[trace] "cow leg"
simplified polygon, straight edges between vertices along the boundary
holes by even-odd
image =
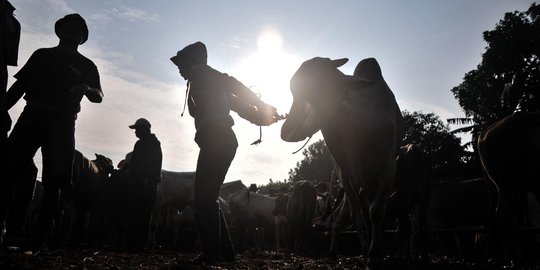
[[[395,161],[391,160],[377,178],[375,188],[373,189],[370,197],[372,200],[369,211],[372,229],[371,242],[368,255],[368,268],[383,269],[381,250],[385,212],[387,199],[386,198],[392,188],[395,177],[395,173],[396,165]]]
[[[368,226],[369,222],[366,213],[369,213],[367,205],[365,201],[361,200],[359,192],[355,189],[351,181],[352,177],[343,177],[343,187],[348,200],[351,211],[353,224],[357,229],[360,241],[365,245],[366,241],[362,241],[365,239],[364,234],[361,229],[362,229],[362,223],[366,229],[365,232],[368,232],[368,236],[370,235],[368,231],[370,230]],[[368,238],[368,243],[372,240]]]
[[[494,237],[498,246],[498,250],[496,263],[501,264],[505,266],[509,266],[513,264],[513,261],[516,247],[515,242],[516,231],[515,224],[517,224],[517,214],[511,212],[517,210],[517,208],[513,208],[513,203],[506,192],[509,189],[500,189],[500,198],[495,219],[494,232]]]
[[[357,224],[363,224],[363,229],[361,225],[357,225],[359,236],[363,243],[363,253],[369,255],[369,250],[373,240],[372,236],[373,232],[372,226],[373,224],[370,215],[370,207],[371,203],[368,195],[366,189],[361,189],[359,193],[360,205],[361,210],[360,217],[362,218],[357,221]]]
[[[397,232],[399,240],[399,256],[401,257],[410,258],[410,245],[411,227],[409,215],[409,212],[406,207],[400,205],[400,209],[398,211],[398,225]]]
[[[331,233],[331,241],[329,251],[329,256],[336,256],[339,250],[338,236],[339,232],[343,230],[346,225],[351,223],[350,216],[351,216],[350,205],[345,194],[343,197],[340,203],[336,209],[337,213],[334,213],[334,217],[332,222]]]
[[[368,265],[376,269],[382,268],[382,261],[381,257],[380,248],[382,241],[383,227],[386,203],[386,198],[380,194],[375,199],[370,206],[369,213],[371,221],[371,228],[372,232],[371,237],[371,242],[368,254]]]
[[[57,186],[45,184],[43,197],[41,205],[41,210],[38,219],[38,225],[37,232],[34,237],[35,245],[36,243],[38,248],[43,247],[47,240],[50,240],[52,230],[53,226],[53,219],[56,212],[59,200],[60,190]]]

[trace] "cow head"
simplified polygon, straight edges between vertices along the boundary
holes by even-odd
[[[104,174],[108,175],[114,171],[114,167],[113,163],[111,159],[102,155],[95,153],[96,159],[94,160],[93,161],[99,169],[99,172]]]
[[[336,104],[337,99],[340,98],[340,93],[336,93],[336,90],[341,88],[341,85],[344,81],[345,75],[337,69],[348,61],[346,58],[334,60],[327,58],[316,57],[303,63],[293,76],[290,83],[290,88],[293,95],[293,103],[286,120],[282,127],[281,133],[281,137],[284,141],[293,142],[301,141],[317,132],[321,127],[321,109],[332,109],[331,107]]]

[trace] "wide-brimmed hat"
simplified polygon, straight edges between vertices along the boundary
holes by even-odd
[[[184,62],[188,62],[192,64],[207,64],[207,50],[205,44],[199,41],[185,47],[182,50],[178,51],[176,55],[169,59],[177,66]]]
[[[82,32],[82,38],[80,44],[82,44],[86,42],[88,38],[89,31],[86,23],[84,19],[79,14],[75,13],[73,14],[69,14],[58,20],[55,24],[55,32],[58,37],[59,35],[59,30],[66,25],[73,25],[79,27]]]
[[[136,121],[133,125],[128,126],[132,129],[141,128],[146,128],[150,129],[151,127],[151,125],[149,121],[144,118],[141,118],[137,120]]]

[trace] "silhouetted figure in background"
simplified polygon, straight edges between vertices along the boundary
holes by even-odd
[[[44,190],[37,230],[34,236],[34,248],[44,248],[50,234],[53,218],[58,202],[60,188],[71,185],[72,169],[75,141],[74,134],[77,115],[80,110],[80,103],[84,95],[93,103],[100,103],[103,99],[98,70],[94,63],[77,51],[79,45],[83,44],[88,39],[88,29],[85,21],[79,14],[69,14],[59,20],[55,23],[55,32],[60,40],[58,46],[50,48],[42,48],[34,52],[26,64],[15,76],[17,80],[10,88],[7,94],[7,108],[11,108],[24,94],[26,105],[8,139],[8,154],[10,158],[6,177],[2,177],[0,213],[2,221],[11,201],[18,176],[41,146],[43,161],[43,167],[42,178]],[[6,228],[9,235],[10,228]]]
[[[148,236],[151,214],[154,204],[156,198],[157,186],[161,180],[162,154],[160,142],[155,135],[151,133],[151,125],[149,121],[143,118],[139,118],[134,124],[128,127],[135,130],[135,134],[139,139],[135,144],[129,164],[131,180],[131,195],[132,201],[131,206],[133,211],[129,217],[127,226],[128,234],[128,249],[136,251],[143,249]]]
[[[257,193],[258,189],[257,185],[253,183],[249,186],[248,190],[251,192]]]
[[[7,134],[11,127],[11,120],[8,113],[8,109],[6,101],[6,91],[8,79],[7,65],[15,66],[17,65],[20,34],[21,29],[19,23],[13,14],[15,9],[8,0],[0,0],[0,158],[4,160],[8,159],[7,150]],[[5,212],[0,212],[0,237],[3,237],[4,221]],[[6,162],[0,162],[0,170],[3,174],[8,168]],[[0,211],[2,211],[1,206]]]
[[[11,120],[9,116],[6,101],[6,92],[8,76],[7,66],[17,66],[19,41],[21,28],[20,24],[14,16],[13,13],[15,9],[8,0],[0,0],[0,127],[1,131],[0,138],[0,148],[4,156],[6,152],[7,134],[11,125]],[[3,166],[1,171],[4,171]]]
[[[218,71],[207,65],[207,53],[206,46],[200,42],[196,42],[179,51],[171,60],[178,68],[180,73],[184,79],[188,80],[187,93],[186,97],[190,114],[195,120],[196,135],[195,140],[200,149],[197,164],[194,191],[194,199],[195,215],[202,242],[202,252],[193,262],[212,262],[217,260],[232,261],[235,257],[227,225],[219,207],[217,201],[221,186],[230,165],[235,155],[238,144],[236,137],[232,129],[234,122],[229,113],[231,109],[235,111],[242,117],[258,125],[269,125],[279,120],[275,108],[263,102],[243,84],[234,78]]]

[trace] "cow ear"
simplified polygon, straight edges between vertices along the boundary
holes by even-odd
[[[331,60],[332,63],[336,68],[341,66],[348,62],[350,60],[347,58],[343,58],[339,59]]]

